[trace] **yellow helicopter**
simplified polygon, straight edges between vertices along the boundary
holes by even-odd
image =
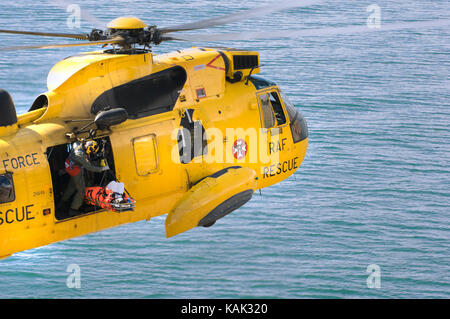
[[[14,253],[114,227],[166,214],[166,236],[171,237],[198,226],[210,227],[218,220],[248,202],[256,191],[286,179],[297,170],[305,157],[308,141],[308,128],[305,120],[276,84],[257,75],[260,71],[260,60],[258,52],[225,48],[194,47],[165,54],[154,54],[149,46],[176,39],[170,33],[198,29],[228,23],[230,15],[217,19],[208,19],[171,28],[148,27],[140,18],[122,17],[109,22],[106,32],[95,28],[88,34],[45,33],[9,30],[0,30],[5,33],[68,38],[87,41],[82,43],[0,48],[6,50],[95,45],[113,46],[104,50],[79,54],[60,61],[50,71],[47,80],[48,91],[38,96],[26,113],[17,116],[12,98],[5,90],[0,91],[0,260]],[[86,199],[76,215],[70,215],[66,206],[61,204],[63,195],[71,177],[64,169],[74,144],[95,141],[100,150],[99,166],[109,168],[101,172],[83,172],[86,188],[111,197],[97,198],[86,190]],[[122,185],[124,190],[111,193],[108,186],[112,182]],[[118,202],[116,195],[127,197],[128,201]]]

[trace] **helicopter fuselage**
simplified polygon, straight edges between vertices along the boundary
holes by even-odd
[[[48,91],[37,98],[27,113],[18,116],[17,123],[0,128],[0,174],[3,182],[2,186],[13,190],[0,198],[0,258],[22,251],[128,223],[144,220],[166,214],[166,236],[171,237],[197,226],[210,226],[217,220],[246,203],[255,191],[280,182],[293,174],[299,167],[305,156],[308,140],[307,126],[303,117],[287,100],[276,84],[254,75],[260,72],[259,56],[257,52],[200,48],[193,48],[161,55],[142,50],[133,54],[119,53],[113,50],[82,54],[65,59],[54,66],[47,79]],[[67,181],[62,170],[70,144],[80,138],[101,140],[108,146],[108,160],[114,179],[124,183],[127,191],[136,201],[135,210],[119,213],[92,207],[76,217],[69,217],[56,208]],[[104,130],[96,130],[94,136],[78,131],[101,111],[123,107],[128,113],[128,120]],[[103,181],[104,176],[93,176],[91,182]]]

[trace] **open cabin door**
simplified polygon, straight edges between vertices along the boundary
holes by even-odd
[[[70,208],[70,204],[74,195],[66,202],[62,201],[63,195],[70,183],[70,176],[65,169],[65,165],[71,149],[72,143],[68,143],[50,147],[47,149],[47,153],[51,174],[54,193],[55,211],[55,216],[57,220],[63,220],[72,217],[68,215]],[[105,159],[110,169],[100,173],[94,173],[83,170],[85,184],[86,188],[97,186],[105,187],[110,182],[116,180],[115,167],[115,163],[111,146],[110,138],[108,136],[93,139],[104,148],[103,159]],[[79,210],[80,215],[94,212],[102,210],[102,207],[91,205],[84,201]],[[99,157],[98,161],[102,160]]]

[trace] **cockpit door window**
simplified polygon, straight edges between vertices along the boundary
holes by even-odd
[[[266,92],[259,95],[259,99],[260,103],[262,116],[263,120],[264,128],[272,128],[277,126],[281,126],[286,124],[286,118],[278,93],[274,91],[275,92]]]
[[[275,116],[277,120],[277,125],[280,126],[286,123],[286,119],[283,108],[281,104],[280,99],[277,93],[275,92],[269,92],[269,97]]]
[[[265,129],[266,128],[270,128],[275,126],[275,118],[270,102],[268,95],[265,93],[260,95],[261,109]]]

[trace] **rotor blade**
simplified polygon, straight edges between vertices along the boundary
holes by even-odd
[[[343,34],[355,34],[367,32],[374,32],[391,31],[407,29],[413,29],[433,27],[441,27],[450,25],[450,19],[440,19],[438,20],[434,20],[415,22],[406,22],[380,25],[380,28],[374,27],[371,28],[366,25],[360,26],[336,27],[298,30],[287,30],[268,32],[246,32],[238,33],[210,34],[175,35],[174,40],[184,41],[201,42],[228,41],[253,40],[264,39],[293,38],[309,36],[329,36]]]
[[[161,40],[162,42],[169,41],[186,41],[185,39],[177,38],[178,37],[167,36],[163,36],[162,38],[161,36]]]
[[[73,47],[92,46],[96,45],[113,44],[118,44],[122,42],[124,38],[118,37],[115,38],[110,40],[96,41],[88,42],[84,43],[64,44],[57,44],[41,45],[19,46],[4,47],[0,47],[0,51],[11,51],[17,50],[40,49],[47,49],[58,48]]]
[[[0,33],[16,34],[27,35],[40,36],[55,37],[70,38],[80,40],[88,40],[88,35],[86,34],[75,34],[55,33],[34,32],[24,31],[10,30],[6,30],[0,29]]]
[[[180,25],[168,28],[161,28],[160,30],[163,34],[173,32],[185,31],[201,29],[228,24],[238,21],[247,20],[251,18],[257,17],[265,15],[279,11],[297,7],[301,7],[313,5],[321,2],[316,0],[317,1],[307,0],[303,1],[295,0],[297,1],[289,0],[283,2],[276,5],[273,4],[257,8],[248,9],[243,11],[208,19],[202,20],[196,22],[185,24]]]

